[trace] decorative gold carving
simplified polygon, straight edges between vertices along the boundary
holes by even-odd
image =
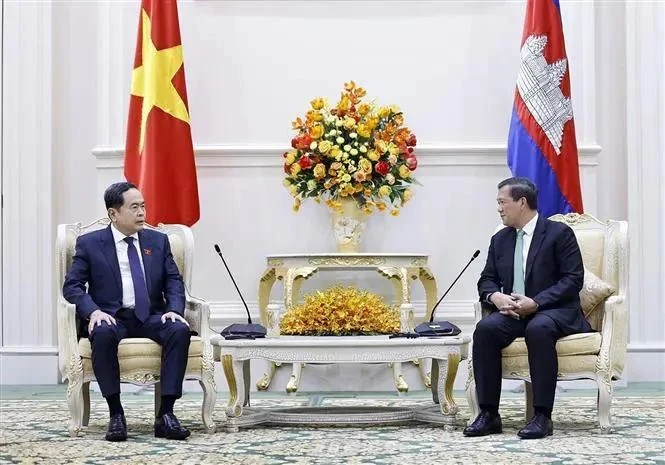
[[[428,261],[426,257],[420,257],[412,259],[411,264],[412,266],[419,267],[426,266]]]
[[[261,275],[260,281],[262,282],[274,280],[275,274],[275,269],[273,268],[269,268],[271,269],[266,270],[262,276]]]
[[[399,374],[396,380],[396,386],[398,391],[402,393],[404,393],[408,392],[409,388],[409,387],[405,380],[404,381],[403,375]]]
[[[273,267],[281,266],[284,264],[284,260],[279,258],[269,258],[267,261],[267,265]]]
[[[140,372],[135,372],[128,375],[121,375],[121,381],[125,381],[130,382],[136,384],[154,384],[160,380],[160,376],[158,373],[150,372],[142,372],[138,371]]]
[[[292,374],[286,387],[286,392],[290,394],[297,392],[298,388],[298,380],[295,374]]]
[[[341,257],[311,257],[308,259],[308,263],[315,266],[329,265],[350,266],[374,266],[383,265],[386,263],[386,259],[382,257],[361,257],[353,256],[345,257],[339,256]]]
[[[222,364],[229,388],[229,400],[227,406],[226,412],[228,416],[240,416],[242,412],[242,408],[238,403],[238,387],[237,382],[233,368],[233,361],[232,356],[227,354],[222,356]]]
[[[445,415],[449,415],[456,414],[458,410],[453,395],[453,387],[461,357],[459,353],[449,353],[447,363],[448,366],[446,374],[444,393],[444,401],[441,405],[442,413]]]

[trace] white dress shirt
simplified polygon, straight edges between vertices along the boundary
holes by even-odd
[[[524,276],[526,282],[526,266],[529,250],[539,215],[537,214],[521,229],[524,231],[523,240],[523,254],[522,256],[523,260],[523,264],[522,264]]]
[[[137,251],[141,268],[145,278],[145,274],[138,234],[136,233],[130,236],[127,236],[122,233],[112,224],[111,229],[113,235],[120,271],[123,295],[122,302],[123,308],[134,308],[135,304],[135,297],[134,288],[128,256],[128,244],[124,241],[125,237],[134,237],[134,245]]]

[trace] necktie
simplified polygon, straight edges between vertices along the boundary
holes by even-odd
[[[150,303],[146,285],[137,250],[134,244],[134,237],[125,237],[124,240],[128,245],[127,251],[134,290],[135,298],[135,306],[134,311],[137,318],[142,322],[146,321],[150,313]]]
[[[524,295],[525,289],[523,263],[523,242],[524,230],[518,230],[516,239],[514,255],[514,275],[512,292],[519,294]]]

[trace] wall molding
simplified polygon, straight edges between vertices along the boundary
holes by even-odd
[[[290,148],[282,145],[260,145],[248,144],[246,145],[198,145],[194,147],[197,166],[201,168],[242,167],[281,167],[281,155]],[[505,144],[470,145],[466,144],[437,144],[418,146],[419,166],[506,166],[505,154],[507,149]],[[92,149],[92,155],[97,158],[97,169],[118,169],[123,167],[124,147],[108,147],[100,146]],[[598,155],[602,150],[602,146],[594,144],[579,146],[579,162],[582,167],[594,167],[598,165]]]

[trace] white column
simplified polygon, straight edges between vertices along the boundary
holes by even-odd
[[[3,258],[2,295],[2,334],[0,352],[0,384],[54,383],[58,380],[55,318],[54,269],[54,240],[52,174],[53,109],[52,104],[52,2],[3,2],[3,59],[2,68],[4,137],[2,148],[3,171],[2,188],[4,203],[2,223]]]
[[[628,371],[628,380],[649,379],[665,379],[665,318],[661,309],[665,290],[665,190],[663,180],[665,176],[665,74],[665,3],[654,2],[626,2],[626,92],[628,216],[631,252],[630,265],[630,321]]]

